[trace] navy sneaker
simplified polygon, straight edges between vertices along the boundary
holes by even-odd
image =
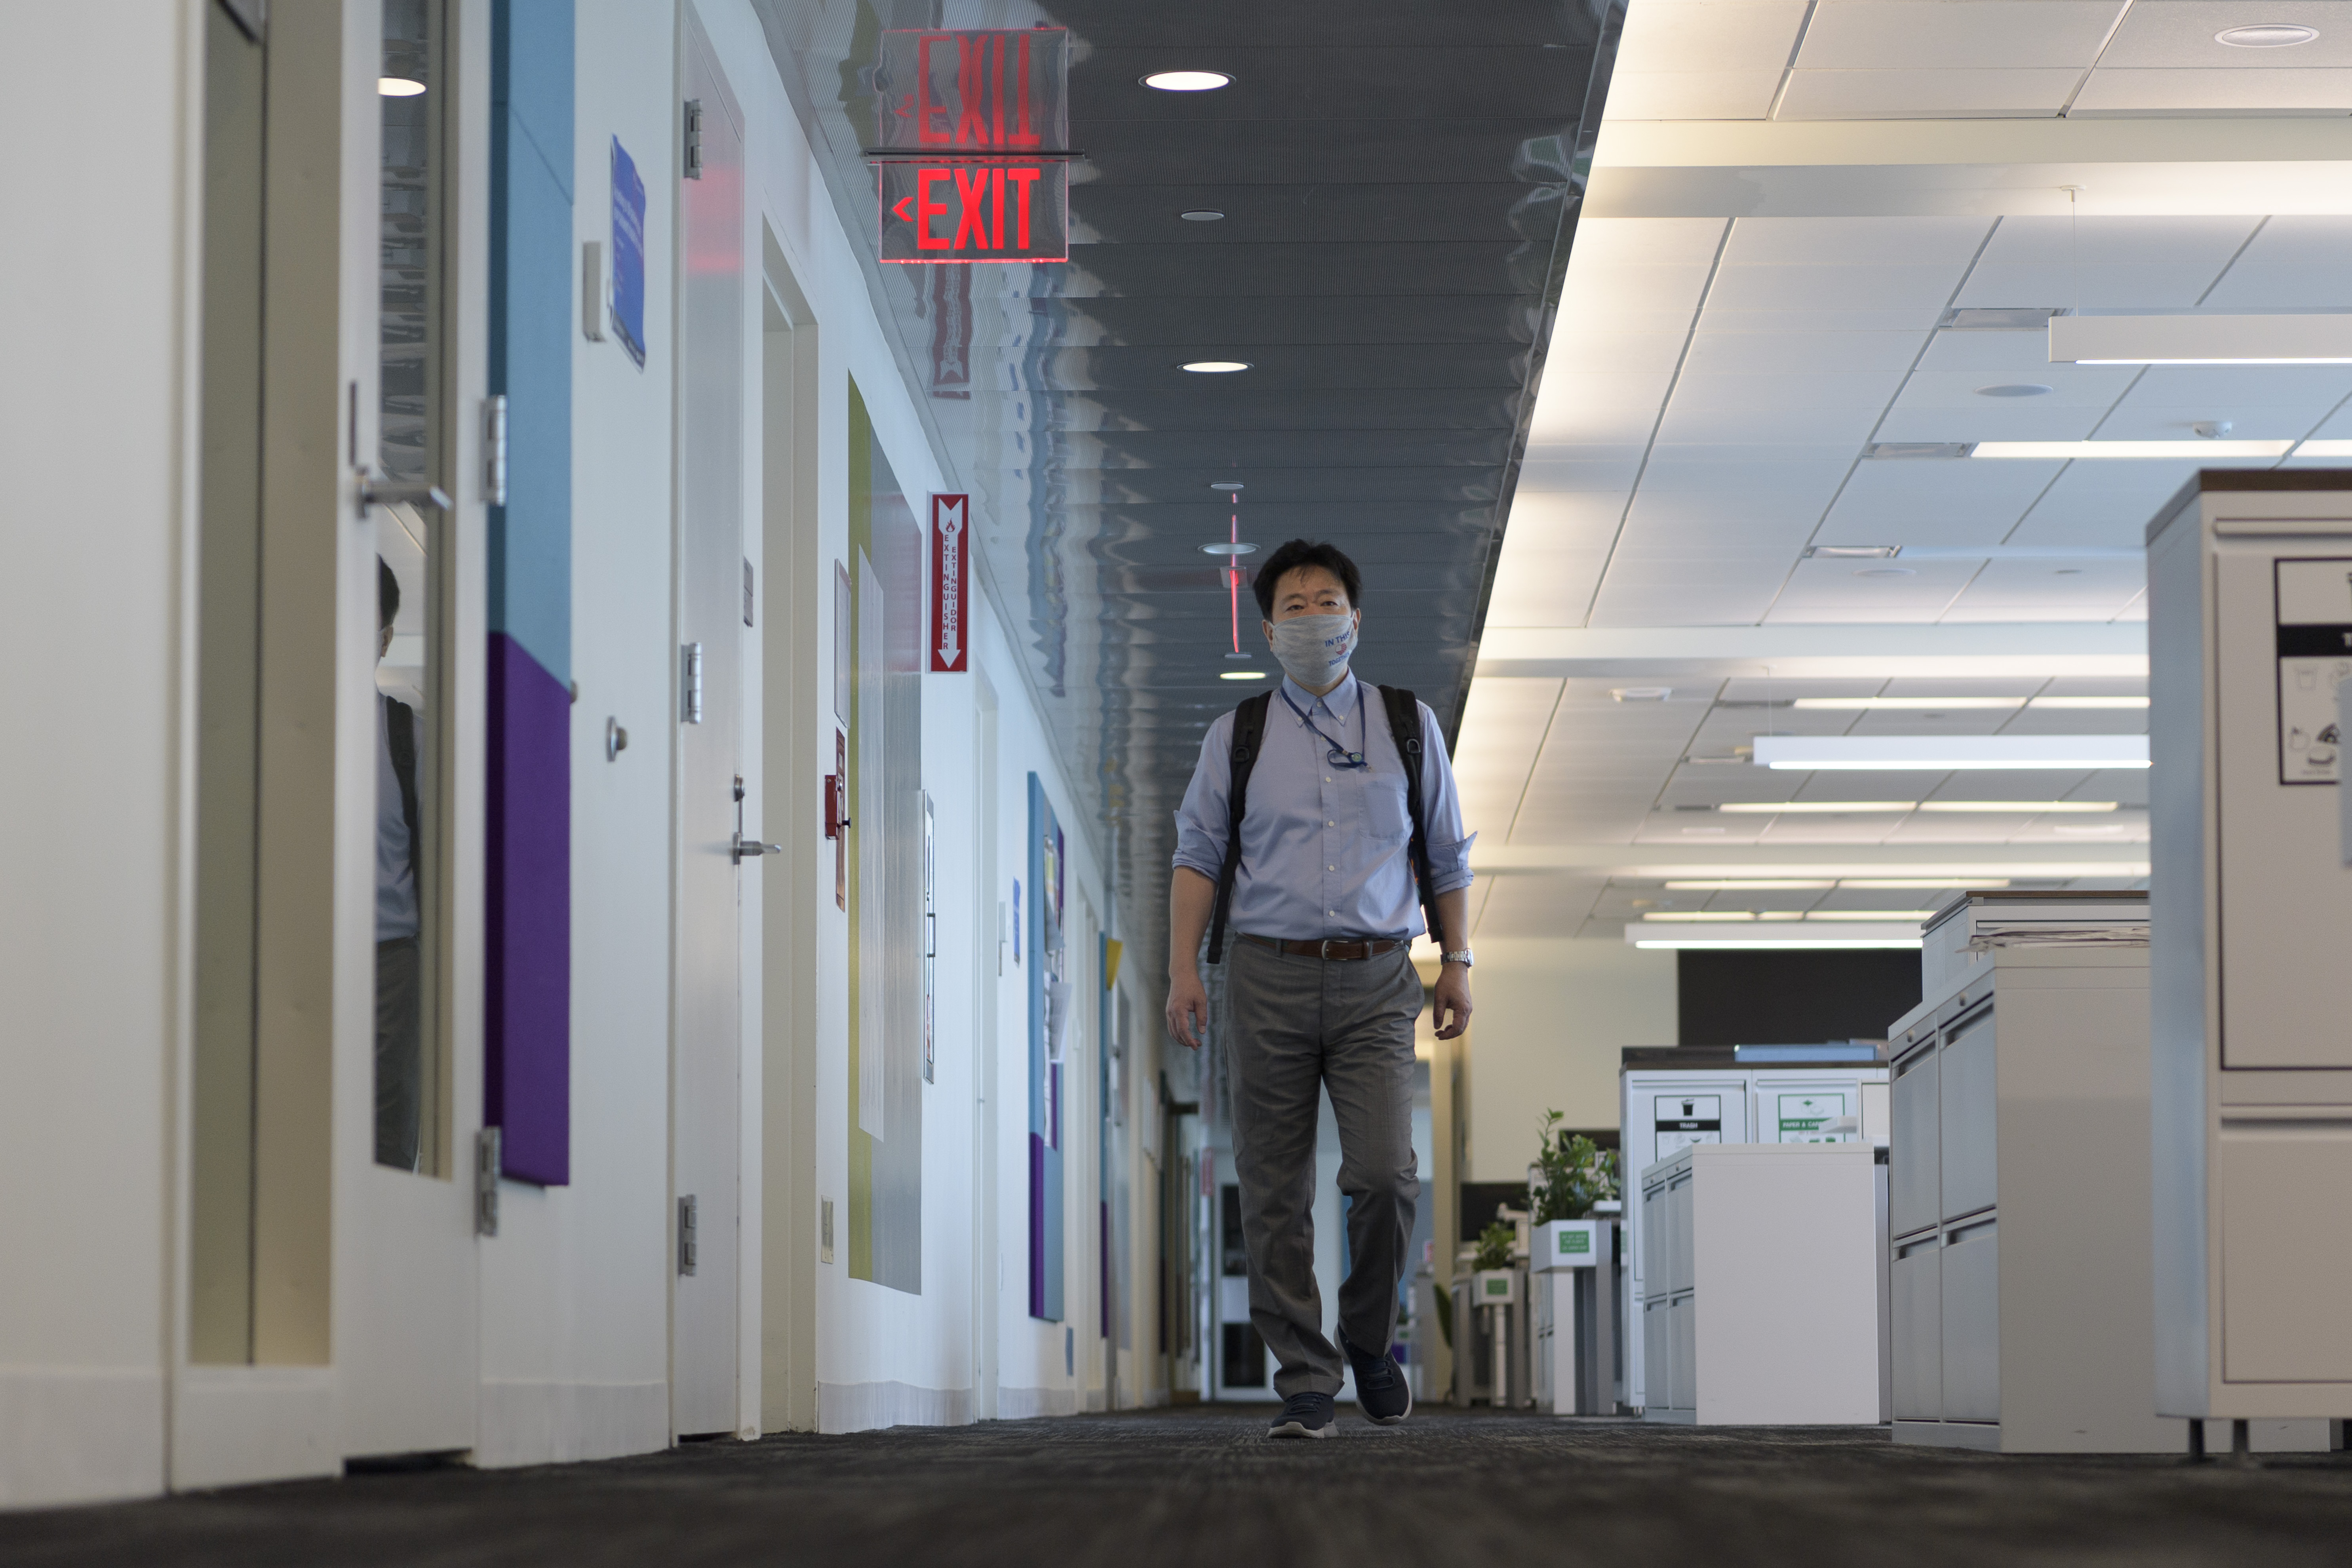
[[[1362,1352],[1350,1343],[1343,1328],[1339,1334],[1339,1342],[1354,1373],[1359,1405],[1367,1419],[1381,1426],[1401,1424],[1412,1413],[1412,1398],[1408,1381],[1392,1355],[1384,1352],[1376,1355]]]
[[[1333,1434],[1335,1420],[1335,1402],[1332,1395],[1309,1392],[1290,1395],[1267,1433],[1268,1438],[1326,1438]]]

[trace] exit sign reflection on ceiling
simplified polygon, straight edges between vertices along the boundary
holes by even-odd
[[[880,260],[906,264],[1057,261],[1067,259],[1067,30],[1044,28],[992,30],[906,29],[885,32],[876,77],[879,146],[866,150],[878,165]]]

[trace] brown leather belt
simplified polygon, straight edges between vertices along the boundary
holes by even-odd
[[[1406,945],[1402,941],[1389,939],[1377,939],[1370,941],[1276,939],[1238,932],[1239,940],[1290,955],[1337,961],[1361,961],[1391,952]]]

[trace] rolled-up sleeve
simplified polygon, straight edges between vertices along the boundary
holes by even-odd
[[[1227,712],[1213,722],[1204,737],[1199,760],[1176,816],[1177,841],[1171,866],[1192,868],[1213,881],[1221,878],[1226,853],[1229,826],[1230,748],[1233,715]]]
[[[1476,834],[1465,835],[1457,793],[1443,733],[1429,705],[1420,703],[1422,730],[1424,738],[1422,790],[1426,815],[1425,836],[1433,890],[1440,895],[1468,887],[1475,880],[1469,861]]]

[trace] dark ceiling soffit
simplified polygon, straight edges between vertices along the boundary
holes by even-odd
[[[1466,656],[1454,696],[1447,740],[1449,752],[1456,750],[1470,685],[1475,677],[1503,540],[1530,435],[1534,412],[1553,336],[1578,218],[1591,174],[1595,148],[1623,28],[1627,0],[1595,0],[1604,7],[1591,74],[1567,173],[1569,178],[1542,298],[1541,315],[1517,421],[1488,531],[1485,558]]]

